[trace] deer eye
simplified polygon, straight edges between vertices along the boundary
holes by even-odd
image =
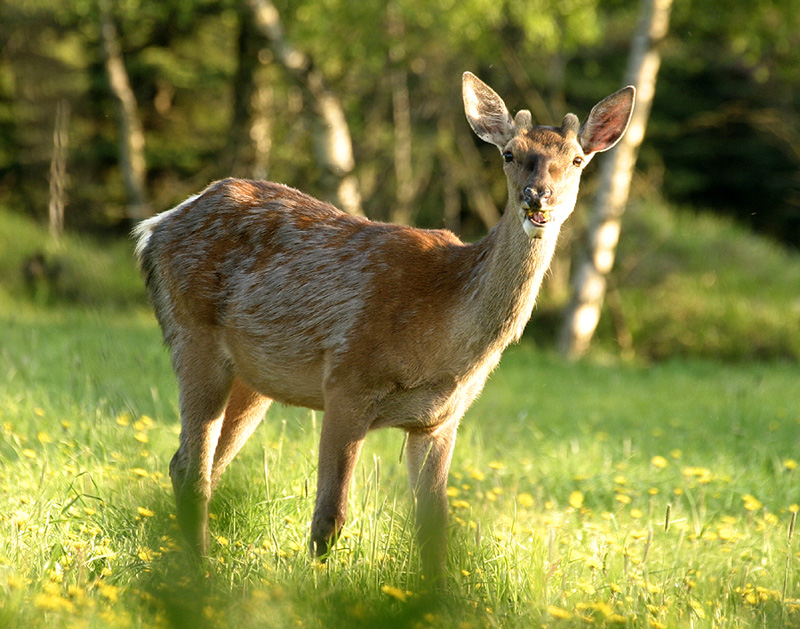
[[[510,151],[506,151],[502,154],[505,162],[510,162],[514,160],[513,153]]]
[[[576,156],[573,160],[573,162],[572,162],[574,166],[579,167],[584,163],[584,158],[580,157],[581,156]]]

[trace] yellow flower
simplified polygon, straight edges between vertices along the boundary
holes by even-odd
[[[122,413],[116,417],[115,421],[118,425],[122,426],[126,426],[130,425],[130,417],[128,413]]]
[[[788,458],[784,460],[783,464],[786,469],[791,471],[797,468],[798,464],[796,460],[789,458]]]
[[[461,491],[458,487],[449,486],[446,491],[447,496],[450,497],[457,497],[461,492]]]
[[[45,411],[41,408],[39,407],[37,407],[33,409],[34,414],[40,417],[42,417],[45,415]]]
[[[139,506],[138,508],[137,506],[137,511],[140,516],[148,518],[154,516],[155,512],[146,508]]]
[[[490,469],[499,470],[504,469],[505,465],[502,462],[498,461],[490,461],[488,465]]]
[[[474,469],[469,470],[469,476],[473,479],[475,480],[482,481],[485,479],[485,475],[482,471]]]
[[[555,618],[559,619],[568,620],[572,618],[573,614],[569,611],[565,609],[553,605],[549,605],[546,609],[547,613]]]
[[[47,433],[43,431],[42,431],[37,434],[37,439],[38,439],[40,443],[45,444],[51,443],[53,442],[53,438]]]
[[[393,586],[385,585],[380,589],[383,593],[402,602],[406,601],[407,597],[406,593],[402,590]]]
[[[146,433],[142,432],[139,432],[135,433],[134,438],[141,443],[146,443],[150,440],[149,439]]]
[[[762,508],[763,504],[759,500],[750,494],[746,494],[741,497],[744,502],[744,508],[749,511],[756,511]]]
[[[98,584],[97,588],[100,594],[110,602],[114,603],[118,601],[118,591],[117,587],[102,582]]]
[[[583,505],[584,500],[584,496],[582,492],[577,489],[570,494],[569,499],[569,505],[575,509],[580,509]]]
[[[525,507],[529,508],[533,506],[535,502],[533,496],[528,493],[524,492],[517,495],[517,502],[521,507]]]
[[[23,456],[30,459],[36,459],[37,455],[35,451],[31,449],[23,449],[22,452]]]
[[[629,495],[623,494],[615,494],[615,499],[619,502],[623,504],[630,504],[632,500]]]
[[[655,467],[659,469],[663,469],[667,467],[669,463],[663,456],[656,455],[651,460],[651,464]]]
[[[150,562],[152,559],[152,551],[149,549],[140,547],[139,552],[138,550],[137,556],[141,561],[146,562]]]
[[[453,508],[469,508],[470,506],[468,502],[464,500],[454,500],[452,504]]]
[[[133,468],[131,471],[133,474],[142,477],[149,477],[149,472],[141,468]]]

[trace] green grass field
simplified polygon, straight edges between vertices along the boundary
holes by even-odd
[[[144,306],[125,244],[102,254],[109,275],[105,287],[74,280],[70,300],[39,293],[26,298],[7,276],[0,289],[0,627],[647,627],[800,627],[800,547],[789,531],[800,502],[800,405],[797,363],[789,360],[721,362],[699,357],[674,357],[663,362],[623,361],[605,352],[573,365],[526,341],[510,350],[463,422],[450,475],[451,520],[448,594],[433,602],[419,579],[400,431],[380,431],[369,436],[351,492],[349,522],[328,565],[312,563],[306,549],[315,486],[317,439],[322,415],[276,405],[224,477],[213,504],[211,560],[198,569],[182,553],[167,470],[179,430],[174,379],[153,318]],[[52,246],[84,274],[102,276],[90,242]],[[110,306],[96,303],[108,291]]]

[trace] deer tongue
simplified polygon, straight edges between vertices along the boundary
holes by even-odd
[[[547,223],[549,219],[549,213],[542,210],[536,210],[527,212],[527,218],[533,223],[537,225],[543,225]]]

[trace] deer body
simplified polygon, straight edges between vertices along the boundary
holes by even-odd
[[[464,78],[464,99],[468,118],[478,136],[497,145],[505,156],[510,198],[500,224],[481,241],[466,245],[450,232],[376,223],[344,213],[294,189],[274,183],[229,179],[214,183],[201,194],[137,226],[137,256],[178,377],[182,423],[180,447],[170,465],[180,524],[200,555],[208,551],[207,502],[224,469],[252,433],[272,401],[324,410],[311,548],[320,556],[326,556],[346,517],[348,486],[366,433],[374,428],[397,427],[408,432],[408,470],[417,505],[418,532],[425,571],[434,579],[442,575],[446,544],[447,478],[458,422],[499,360],[503,349],[521,335],[554,250],[560,226],[574,207],[581,165],[596,151],[608,149],[623,133],[632,108],[632,91],[618,91],[608,111],[588,120],[589,135],[582,139],[575,119],[557,128],[533,127],[526,111],[512,120],[500,98],[468,72]]]

